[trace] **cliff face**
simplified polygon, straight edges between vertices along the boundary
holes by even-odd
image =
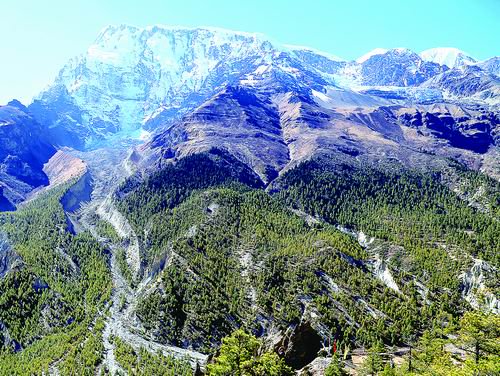
[[[55,153],[55,149],[45,138],[42,126],[38,123],[26,112],[21,108],[15,106],[11,105],[0,107],[0,160],[2,164],[2,171],[9,174],[30,185],[34,186],[43,185],[48,183],[48,177],[42,172],[43,164]]]
[[[12,101],[9,105],[0,107],[0,183],[3,193],[4,208],[11,206],[23,200],[28,193],[36,187],[48,185],[50,180],[43,170],[44,165],[56,151],[46,138],[43,127],[28,113],[26,108],[16,101]]]
[[[83,54],[70,60],[61,70],[52,85],[40,94],[28,108],[39,122],[47,126],[54,143],[59,146],[70,146],[83,150],[101,145],[111,138],[138,138],[141,134],[172,126],[210,99],[231,87],[260,85],[269,93],[279,91],[285,93],[312,89],[324,93],[333,88],[346,90],[349,94],[363,94],[371,101],[361,107],[371,106],[381,98],[386,102],[399,105],[412,105],[416,103],[441,103],[445,100],[480,103],[493,107],[497,105],[500,87],[496,60],[480,63],[458,50],[432,50],[420,55],[408,49],[374,50],[356,61],[344,61],[332,55],[302,47],[283,45],[270,40],[263,35],[210,28],[183,28],[164,26],[140,28],[122,25],[105,28]]]

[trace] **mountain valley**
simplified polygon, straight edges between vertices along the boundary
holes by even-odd
[[[14,100],[0,110],[0,374],[225,375],[228,355],[236,347],[249,356],[244,375],[289,375],[384,374],[494,374],[499,371],[500,259],[500,84],[498,56],[481,62],[454,48],[435,48],[418,53],[405,48],[377,49],[352,62],[308,48],[280,44],[261,35],[213,28],[180,28],[160,25],[141,28],[123,25],[105,27],[87,51],[66,63],[52,84],[26,107]]]

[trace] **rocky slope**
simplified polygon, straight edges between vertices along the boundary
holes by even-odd
[[[452,158],[474,169],[479,169],[495,177],[499,176],[498,156],[499,114],[487,106],[444,103],[409,105],[403,101],[390,99],[326,85],[315,89],[303,84],[305,77],[298,78],[277,66],[269,65],[265,70],[261,67],[234,86],[228,86],[181,119],[158,133],[134,154],[135,162],[139,158],[143,158],[141,166],[150,166],[159,160],[171,160],[216,147],[224,148],[252,167],[267,182],[276,177],[278,173],[320,152],[338,153],[360,160],[372,161],[396,159],[409,168],[438,167],[441,159]]]
[[[0,106],[0,211],[15,210],[16,206],[26,200],[31,199],[38,193],[49,189],[79,177],[85,173],[86,165],[82,160],[72,155],[70,149],[58,150],[53,144],[53,140],[45,127],[36,121],[30,111],[18,101],[12,101],[6,106]]]
[[[192,110],[227,87],[236,85],[243,80],[252,81],[267,73],[279,81],[269,81],[269,86],[286,85],[290,88],[298,82],[323,93],[331,86],[375,96],[381,96],[403,104],[419,102],[441,102],[448,93],[458,100],[474,94],[474,100],[492,105],[498,102],[498,82],[487,75],[496,69],[494,62],[475,63],[473,59],[460,52],[426,51],[419,55],[407,49],[377,50],[356,61],[348,62],[331,55],[303,47],[283,45],[269,40],[263,35],[208,28],[191,29],[160,26],[141,28],[122,25],[106,27],[85,53],[71,60],[60,72],[53,84],[30,105],[30,110],[39,121],[49,127],[49,131],[57,145],[67,145],[83,149],[95,146],[97,141],[116,135],[135,138],[144,137],[149,131],[170,126]],[[472,81],[464,69],[473,67],[480,84],[462,85],[460,80]]]

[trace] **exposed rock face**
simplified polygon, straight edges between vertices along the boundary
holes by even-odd
[[[58,146],[67,145],[79,148],[83,148],[84,144],[83,140],[90,136],[91,130],[80,125],[84,123],[84,115],[80,108],[76,105],[75,100],[70,96],[66,87],[57,83],[44,93],[43,99],[36,100],[29,106],[29,110],[37,121],[47,127],[47,131],[53,144]],[[99,128],[99,124],[96,123],[94,127]]]
[[[441,89],[450,99],[462,99],[468,102],[472,100],[478,102],[482,101],[494,105],[498,105],[500,101],[500,80],[497,76],[487,73],[476,65],[471,65],[462,70],[451,70],[435,76],[430,79],[422,86]]]
[[[15,339],[11,338],[10,334],[7,328],[4,323],[0,321],[0,343],[2,344],[3,348],[13,350],[11,351],[17,352],[21,350],[22,348],[21,346]]]
[[[19,267],[22,263],[21,257],[12,249],[9,243],[6,235],[0,232],[0,279],[4,278],[9,272],[17,267]]]
[[[294,103],[307,102],[303,94],[312,90],[324,94],[334,88],[352,98],[360,94],[364,96],[362,107],[371,107],[383,98],[387,104],[408,105],[416,103],[439,103],[448,98],[461,101],[474,101],[493,105],[498,104],[499,82],[492,73],[496,72],[495,59],[481,64],[459,51],[444,54],[440,51],[419,55],[407,49],[378,50],[357,61],[347,62],[328,54],[306,48],[282,45],[268,40],[263,35],[208,28],[191,29],[162,26],[139,28],[121,25],[106,27],[83,55],[73,59],[61,70],[53,85],[36,99],[29,109],[40,122],[48,126],[48,132],[56,145],[67,145],[82,149],[92,147],[117,133],[122,137],[139,138],[146,131],[171,128],[180,122],[195,121],[199,123],[199,119],[186,120],[184,116],[202,106],[206,112],[221,110],[221,99],[226,101],[225,107],[231,104],[224,96],[236,95],[229,92],[238,87],[260,87],[261,96],[254,106],[267,107],[272,96],[279,93],[292,95]],[[171,134],[172,142],[187,136],[185,132],[179,130]],[[321,122],[314,113],[303,121]],[[263,118],[253,118],[253,126]],[[207,103],[217,97],[211,108]],[[237,106],[251,106],[240,102]]]
[[[331,362],[331,358],[322,357],[318,357],[315,359],[309,364],[303,368],[299,371],[298,375],[303,376],[321,376],[325,375],[325,372]]]
[[[43,170],[48,177],[51,186],[59,185],[82,175],[86,172],[87,168],[86,164],[80,159],[62,150],[58,150],[49,160],[44,166]]]
[[[17,203],[23,200],[32,189],[49,183],[49,179],[43,170],[43,166],[56,151],[47,139],[43,127],[39,124],[33,118],[19,102],[15,101],[6,106],[0,106],[0,186],[2,190],[1,200],[3,208],[12,208]]]
[[[110,223],[121,238],[129,240],[127,242],[126,254],[128,263],[135,276],[140,272],[141,264],[141,260],[139,242],[138,238],[129,222],[128,221],[125,216],[116,209],[111,198],[106,198],[99,206],[95,212],[104,220]]]
[[[83,203],[89,201],[91,197],[92,189],[92,178],[90,174],[86,173],[73,185],[67,191],[61,199],[61,203],[63,207],[66,212],[73,212],[79,209]]]
[[[314,72],[307,72],[299,78],[280,67],[272,65],[266,68],[260,67],[240,81],[239,85],[226,87],[180,121],[157,133],[152,140],[134,153],[135,161],[141,155],[148,166],[152,159],[170,159],[219,147],[227,150],[256,171],[264,181],[269,182],[280,172],[318,153],[335,153],[345,157],[372,162],[392,158],[409,167],[439,166],[441,160],[452,157],[476,169],[489,164],[497,150],[500,124],[498,112],[485,106],[442,103],[405,106],[400,101],[328,86],[317,90],[301,83],[316,76]],[[489,173],[494,176],[498,176],[500,169],[492,164]]]
[[[496,56],[491,58],[477,64],[482,69],[485,71],[498,77],[500,77],[500,56]]]
[[[8,198],[4,195],[4,187],[0,187],[0,211],[12,211],[16,209],[15,205],[10,202]]]
[[[322,338],[312,327],[310,323],[304,322],[297,326],[293,331],[290,336],[285,336],[283,340],[279,345],[278,351],[283,353],[286,363],[295,369],[300,369],[312,362],[316,358],[319,351],[322,347]]]
[[[363,84],[367,85],[396,86],[413,86],[422,83],[432,77],[447,70],[447,68],[436,63],[423,61],[416,53],[406,49],[393,49],[384,54],[371,56],[369,59],[362,63],[361,71]]]
[[[461,286],[462,296],[476,309],[482,309],[496,314],[500,314],[500,302],[487,286],[487,283],[491,283],[491,281],[498,281],[498,270],[493,266],[483,260],[475,259],[472,267],[461,275]]]
[[[399,120],[404,124],[410,127],[417,129],[422,133],[426,133],[441,139],[447,140],[451,146],[462,149],[470,150],[477,153],[486,153],[490,146],[498,146],[500,133],[500,118],[498,114],[479,108],[473,108],[469,109],[452,105],[437,106],[410,108],[402,108],[397,111]]]
[[[324,73],[333,74],[338,73],[349,64],[345,61],[343,61],[339,58],[335,57],[305,49],[296,49],[292,52],[298,57],[300,61],[315,68],[319,71]]]
[[[2,171],[13,176],[26,183],[35,186],[48,183],[48,177],[41,171],[44,163],[55,153],[55,150],[44,137],[43,132],[43,128],[27,113],[14,106],[1,106],[0,111],[0,159],[2,162]]]
[[[215,147],[226,149],[242,161],[250,165],[267,181],[277,176],[277,171],[281,170],[289,161],[288,149],[283,139],[279,113],[268,97],[262,96],[252,90],[242,87],[228,87],[188,116],[179,124],[154,138],[149,145],[160,150],[163,156],[167,158],[177,157],[209,150]]]

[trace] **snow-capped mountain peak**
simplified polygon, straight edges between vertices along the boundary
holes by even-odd
[[[342,62],[346,61],[346,60],[336,55],[324,52],[310,47],[286,44],[283,47],[285,51],[289,51],[293,52],[298,51],[304,51],[313,53],[317,55],[323,56],[332,61],[338,62]]]
[[[448,47],[439,47],[437,48],[433,48],[423,51],[419,54],[422,60],[448,66],[450,68],[462,68],[467,65],[470,65],[476,63],[475,59],[466,53],[456,48]]]
[[[322,93],[327,86],[340,86],[350,88],[354,85],[410,87],[416,86],[445,71],[446,67],[425,61],[417,54],[406,48],[385,49],[377,48],[354,61],[346,61],[330,54],[310,48],[278,43],[258,33],[249,33],[209,27],[192,28],[160,25],[155,25],[141,28],[127,25],[105,27],[85,53],[70,60],[61,70],[53,85],[43,91],[29,109],[42,121],[47,121],[56,136],[58,144],[85,148],[116,133],[134,138],[142,129],[150,130],[169,125],[229,85],[265,85],[282,90],[311,89]],[[454,56],[461,61],[469,61],[467,55],[423,52],[423,56],[431,57]],[[494,73],[496,65],[494,61],[488,65]],[[73,140],[67,141],[70,133]]]
[[[356,60],[357,63],[361,64],[366,61],[371,57],[377,55],[381,55],[386,53],[390,50],[382,48],[381,48],[376,48],[371,51],[363,55],[357,59]]]
[[[180,108],[190,108],[189,104],[209,95],[215,88],[226,83],[250,70],[254,64],[277,51],[276,47],[261,35],[256,33],[246,33],[214,28],[196,28],[174,27],[159,25],[142,28],[125,25],[105,27],[84,54],[70,60],[60,72],[53,87],[59,87],[71,103],[83,112],[83,127],[87,129],[85,139],[92,141],[92,133],[98,137],[117,132],[133,133],[137,131],[148,117],[160,108],[173,112]],[[47,103],[54,101],[51,89],[40,94],[39,101]]]

